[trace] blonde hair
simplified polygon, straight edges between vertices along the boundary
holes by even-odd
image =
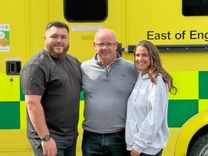
[[[160,58],[159,53],[159,51],[155,45],[149,41],[145,40],[141,40],[136,46],[134,52],[134,57],[135,59],[135,54],[137,47],[141,46],[146,48],[148,50],[150,59],[150,65],[148,69],[148,76],[149,76],[152,83],[154,84],[158,83],[156,81],[156,79],[159,73],[161,74],[164,82],[167,83],[169,91],[171,94],[175,94],[177,93],[177,89],[173,84],[173,79],[166,71],[163,67],[162,67]],[[136,68],[136,62],[134,58],[134,64]]]

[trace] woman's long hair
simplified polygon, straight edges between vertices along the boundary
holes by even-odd
[[[167,83],[169,91],[171,94],[175,94],[177,93],[177,89],[173,84],[173,79],[166,71],[162,66],[161,63],[159,53],[159,51],[155,45],[149,41],[145,40],[141,40],[136,46],[134,52],[134,59],[135,57],[135,53],[138,46],[140,46],[144,47],[148,50],[150,59],[150,65],[148,69],[148,74],[152,83],[154,84],[158,83],[156,81],[156,79],[159,73],[161,74],[164,82]],[[137,69],[137,63],[135,59],[134,60],[134,64]]]

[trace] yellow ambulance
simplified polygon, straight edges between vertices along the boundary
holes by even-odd
[[[0,12],[0,156],[29,156],[33,155],[31,148],[26,137],[26,109],[23,95],[21,90],[19,72],[21,68],[29,58],[40,50],[43,46],[43,36],[46,24],[53,20],[59,20],[68,24],[70,28],[70,48],[69,53],[75,56],[81,61],[86,60],[94,56],[93,44],[92,44],[95,32],[103,27],[107,27],[114,30],[120,44],[118,51],[124,58],[133,60],[133,50],[135,45],[141,40],[146,39],[156,44],[161,53],[162,64],[174,78],[175,85],[178,89],[178,94],[169,96],[168,123],[170,130],[170,137],[166,148],[164,149],[163,156],[208,156],[208,42],[208,1],[204,0],[130,0],[14,0],[0,0],[1,7]],[[77,149],[77,155],[81,156],[81,150],[80,146],[82,129],[81,127],[83,107],[83,96],[81,96],[80,106],[81,105],[79,126],[80,134]]]

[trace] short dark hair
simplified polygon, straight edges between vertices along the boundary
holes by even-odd
[[[46,31],[50,29],[50,28],[54,26],[54,27],[59,28],[65,28],[69,33],[69,29],[68,25],[62,22],[58,21],[53,21],[49,23],[48,23],[46,27]]]

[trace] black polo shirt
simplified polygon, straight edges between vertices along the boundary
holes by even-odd
[[[43,50],[42,51],[29,60],[22,69],[20,74],[21,78],[22,87],[24,94],[29,95],[41,95],[42,97],[41,101],[45,114],[46,122],[48,127],[51,134],[62,135],[68,135],[75,138],[78,134],[77,127],[79,116],[79,97],[81,85],[81,81],[80,62],[72,56],[68,55],[61,59],[56,59],[51,56],[47,51]],[[31,138],[37,137],[37,134],[34,129],[28,116],[28,137]]]

